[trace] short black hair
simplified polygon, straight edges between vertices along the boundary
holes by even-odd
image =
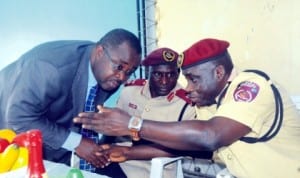
[[[141,50],[142,52],[140,41],[136,35],[129,31],[124,29],[118,28],[116,29],[114,29],[105,34],[97,43],[97,45],[102,45],[106,47],[115,47],[123,43],[124,42],[128,43],[131,48],[137,50],[135,51],[139,54],[141,54]]]
[[[223,65],[226,72],[227,73],[229,73],[230,74],[233,68],[233,63],[230,55],[226,50],[225,54],[215,60],[211,61],[213,63],[216,65]]]

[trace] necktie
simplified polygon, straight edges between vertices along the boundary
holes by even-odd
[[[84,111],[87,112],[95,112],[95,99],[97,91],[97,85],[90,88],[88,97],[86,101]],[[87,137],[93,139],[97,144],[99,140],[98,136],[98,133],[95,132],[91,130],[89,130],[82,128],[81,131],[81,135],[82,133],[83,137]],[[80,159],[80,164],[79,166],[81,170],[85,170],[93,172],[95,172],[96,168],[83,159]]]

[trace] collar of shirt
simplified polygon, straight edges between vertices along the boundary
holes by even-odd
[[[94,76],[91,68],[91,63],[89,59],[88,72],[88,85],[87,89],[86,98],[86,100],[89,93],[90,88],[96,85],[97,83],[97,82]]]

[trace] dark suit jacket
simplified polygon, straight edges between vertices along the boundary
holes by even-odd
[[[12,128],[18,133],[31,129],[40,129],[43,135],[44,151],[44,158],[50,160],[58,161],[67,151],[61,147],[69,134],[70,130],[78,131],[79,127],[73,124],[72,120],[78,113],[83,111],[87,89],[88,77],[88,62],[91,56],[91,50],[95,47],[95,43],[87,41],[57,41],[42,44],[30,50],[22,56],[16,61],[0,71],[0,128]],[[110,97],[108,93],[105,98]]]

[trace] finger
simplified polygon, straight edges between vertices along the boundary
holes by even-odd
[[[110,163],[111,165],[111,162],[107,162],[106,165],[107,167]]]
[[[90,156],[89,162],[97,167],[101,167],[107,163],[105,162],[103,162],[103,157],[101,160],[101,157],[92,156],[91,158]]]
[[[104,163],[100,163],[96,165],[95,166],[95,167],[100,168],[104,168],[110,164],[111,164],[111,162],[108,162]]]
[[[73,120],[74,123],[81,123],[81,118],[77,117],[74,117]]]
[[[79,117],[75,117],[74,119],[73,117],[73,122],[76,123],[80,123],[82,124],[82,128],[89,129],[91,129],[89,130],[93,129],[95,123],[94,122],[95,120],[88,118]]]
[[[105,107],[101,105],[97,105],[97,109],[99,110],[99,113],[110,112],[112,111],[112,109],[107,107]]]
[[[87,113],[80,113],[78,116],[73,118],[73,122],[76,123],[88,123],[93,119],[90,119],[93,115],[92,116],[90,112],[89,114]]]
[[[111,161],[110,157],[108,153],[106,154],[103,155],[103,156],[108,162],[112,162],[112,159]]]
[[[97,160],[98,161],[94,161],[90,163],[97,168],[104,168],[106,164],[103,163]]]
[[[73,122],[75,123],[88,124],[91,122],[90,119],[86,118],[79,117],[75,117],[74,119],[73,117]]]
[[[102,152],[96,152],[94,153],[96,157],[100,158],[106,160],[102,162],[109,162],[113,161],[111,160],[108,152],[106,151]]]
[[[111,161],[110,156],[111,153],[109,151],[105,150],[101,151],[103,152],[95,152],[94,154],[98,157],[104,157],[106,160]]]
[[[90,130],[93,130],[93,124],[91,122],[90,124],[88,123],[84,124],[82,124],[82,128]]]
[[[106,156],[95,156],[91,162],[94,166],[103,168],[109,164],[110,162],[109,158],[108,160]]]
[[[101,105],[97,105],[98,113],[100,113],[101,115],[103,108],[103,106]]]
[[[108,157],[109,151],[111,147],[109,144],[102,144],[104,145],[99,145],[99,146],[96,152],[95,153],[96,156],[104,156],[108,159],[109,159],[109,155]]]
[[[78,114],[78,117],[85,118],[93,118],[95,113],[97,112],[82,112]]]
[[[104,145],[99,145],[97,151],[96,152],[102,153],[106,154],[104,153],[111,148],[109,144],[102,144]]]
[[[100,150],[100,153],[98,150],[96,153],[95,151],[95,155],[98,157],[103,156],[103,154]]]
[[[102,148],[100,149],[106,150],[111,148],[112,147],[108,144],[103,144],[99,146]]]
[[[104,155],[103,157],[100,157],[98,161],[99,161],[102,166],[104,165],[105,166],[109,165],[110,161],[111,160],[107,159]]]
[[[80,123],[83,125],[81,127],[86,129],[91,130],[93,129],[94,125],[92,122],[83,120],[82,119],[74,118],[73,121],[75,123]]]
[[[98,113],[102,113],[106,111],[105,110],[103,106],[101,105],[97,105]]]

